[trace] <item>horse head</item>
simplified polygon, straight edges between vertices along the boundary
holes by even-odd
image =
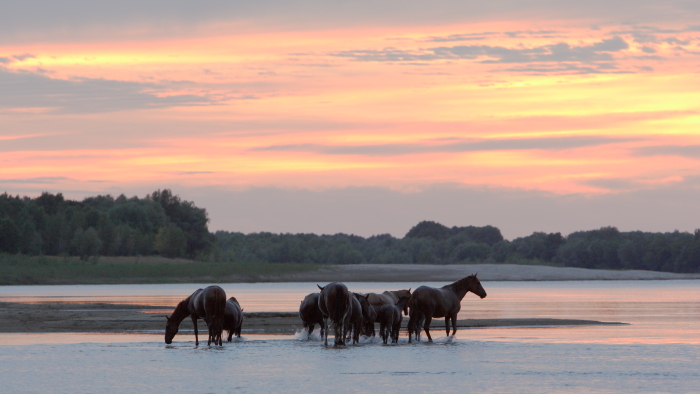
[[[481,298],[481,299],[486,298],[487,294],[477,277],[477,274],[472,274],[474,275],[469,276],[467,281],[469,288],[467,289]]]
[[[396,305],[403,311],[405,317],[409,315],[409,310],[408,303],[409,305],[410,296],[400,295],[398,301]]]
[[[167,321],[166,325],[165,334],[165,343],[167,344],[171,344],[174,337],[178,332],[179,330],[179,324],[176,324],[170,317],[166,316],[166,321]]]

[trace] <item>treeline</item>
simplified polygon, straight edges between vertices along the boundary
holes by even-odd
[[[67,200],[60,194],[44,193],[36,198],[0,194],[0,253],[60,256],[80,256],[83,260],[95,256],[145,256],[157,254],[168,257],[184,257],[215,262],[338,264],[459,264],[479,262],[492,263],[543,264],[572,267],[612,269],[638,269],[677,272],[700,272],[700,229],[693,234],[678,231],[671,233],[621,232],[613,227],[572,233],[565,237],[558,233],[536,233],[510,241],[504,239],[499,229],[492,226],[447,227],[439,223],[424,221],[416,225],[402,239],[386,234],[369,237],[341,234],[330,235],[218,232],[210,234],[206,210],[181,199],[167,189],[156,191],[142,199],[105,196],[89,197],[80,202]]]
[[[122,195],[116,198],[108,195],[87,198],[80,202],[65,199],[62,194],[43,193],[37,198],[12,196],[5,193],[0,195],[0,252],[32,255],[79,256],[84,260],[92,256],[122,256],[159,254],[168,257],[194,257],[210,251],[216,239],[207,229],[208,218],[205,210],[179,198],[167,189],[156,191],[142,199],[136,197],[128,198]]]
[[[615,227],[608,227],[597,230],[577,232],[564,237],[559,233],[536,233],[510,241],[503,239],[499,229],[491,226],[479,227],[447,227],[436,222],[424,221],[415,226],[401,239],[386,234],[364,238],[359,236],[342,234],[330,235],[257,233],[247,234],[219,231],[215,234],[217,239],[216,258],[222,260],[256,262],[336,264],[457,264],[481,262],[486,263],[545,264],[570,267],[610,269],[638,269],[677,272],[700,272],[700,230],[692,234],[677,231],[672,233],[620,232]]]

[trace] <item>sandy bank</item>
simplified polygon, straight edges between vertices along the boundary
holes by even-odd
[[[165,316],[170,314],[172,308],[132,305],[96,304],[78,304],[62,303],[40,304],[0,303],[0,333],[39,333],[62,332],[105,332],[109,333],[164,332]],[[244,313],[243,334],[260,334],[267,333],[292,334],[302,329],[302,323],[296,313],[282,312]],[[459,328],[519,326],[559,326],[619,324],[586,320],[552,319],[534,318],[530,319],[467,319],[458,321]],[[191,319],[184,319],[180,328],[181,334],[188,334],[192,329]],[[444,327],[444,319],[433,320],[433,327]],[[207,329],[201,320],[198,324],[200,332]]]
[[[268,276],[260,278],[261,281],[279,282],[329,282],[333,281],[352,282],[450,282],[477,272],[481,281],[556,281],[579,280],[660,280],[683,279],[700,279],[700,274],[682,274],[663,272],[635,270],[620,271],[546,266],[537,266],[506,264],[435,265],[378,265],[360,264],[356,265],[330,266],[316,271],[277,276]]]

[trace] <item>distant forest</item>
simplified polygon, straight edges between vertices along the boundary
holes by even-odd
[[[638,269],[677,272],[700,272],[700,229],[693,234],[675,231],[671,233],[621,232],[614,227],[572,233],[565,237],[558,233],[536,233],[510,241],[504,239],[499,229],[492,226],[447,227],[436,222],[424,221],[417,224],[401,239],[387,234],[365,237],[344,234],[326,235],[304,234],[243,233],[219,231],[213,234],[208,231],[207,211],[181,199],[166,189],[156,191],[142,199],[106,196],[89,197],[80,202],[67,200],[60,194],[44,193],[36,198],[0,194],[0,253],[35,255],[78,256],[87,261],[98,256],[144,256],[157,254],[168,257],[183,257],[205,261],[222,262],[341,264],[444,264],[493,263],[542,264],[571,267],[613,269]]]

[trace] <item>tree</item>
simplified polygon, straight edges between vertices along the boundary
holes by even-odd
[[[161,227],[156,235],[155,242],[156,250],[163,256],[171,258],[184,256],[187,245],[187,236],[180,228],[174,225],[169,225],[164,227]]]
[[[8,218],[0,218],[0,252],[11,253],[15,253],[19,252],[20,248],[20,230],[14,221]]]
[[[89,257],[98,255],[102,246],[102,242],[95,228],[91,227],[86,230],[78,229],[75,233],[72,243],[73,248],[81,260],[88,260]]]

